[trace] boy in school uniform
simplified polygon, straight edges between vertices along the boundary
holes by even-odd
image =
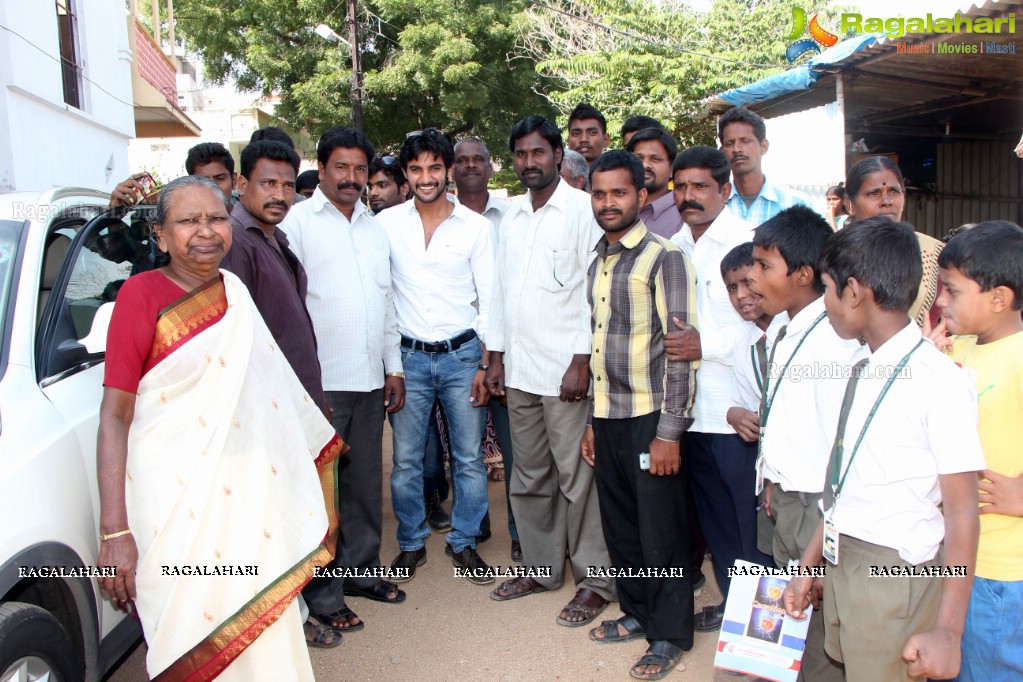
[[[788,314],[789,322],[780,329],[768,358],[768,374],[765,378],[760,423],[757,493],[761,488],[761,479],[774,485],[764,488],[766,508],[775,521],[772,549],[776,566],[785,568],[790,560],[799,560],[813,536],[819,520],[818,504],[823,492],[827,460],[833,441],[844,385],[841,376],[848,376],[849,367],[867,354],[857,341],[840,338],[827,319],[817,261],[824,243],[833,232],[822,216],[802,205],[784,210],[757,228],[753,240],[754,265],[747,276],[751,290],[762,297],[762,309],[769,315]],[[813,618],[809,626],[800,677],[810,682],[843,680],[842,667],[824,653],[824,627],[820,618]]]
[[[943,287],[937,303],[943,308],[942,321],[949,331],[960,336],[953,346],[952,359],[963,366],[978,392],[978,431],[986,463],[980,484],[980,536],[976,572],[962,639],[962,663],[959,682],[998,682],[1023,679],[1023,580],[1023,458],[1019,452],[1023,436],[1023,322],[1019,316],[1023,305],[1023,228],[1009,222],[993,221],[980,224],[954,237],[939,257],[940,277]]]
[[[827,654],[844,663],[848,682],[944,679],[958,673],[960,640],[972,583],[978,533],[976,472],[985,468],[976,427],[976,395],[965,373],[926,340],[907,313],[917,294],[922,272],[919,243],[911,226],[881,216],[862,221],[829,237],[820,258],[828,318],[841,338],[865,338],[871,356],[855,365],[845,388],[827,470],[821,518],[800,566],[828,565],[822,588]],[[812,577],[793,577],[782,596],[788,615],[802,620],[811,600]]]
[[[779,329],[788,322],[787,314],[768,315],[762,309],[762,297],[749,290],[748,274],[753,265],[752,241],[735,247],[726,254],[720,265],[721,272],[731,304],[744,321],[743,328],[746,334],[737,341],[732,360],[736,389],[732,407],[726,412],[726,419],[740,437],[751,444],[759,440],[759,412],[768,357]],[[774,523],[763,504],[756,507],[757,513],[756,562],[773,562],[773,545]]]

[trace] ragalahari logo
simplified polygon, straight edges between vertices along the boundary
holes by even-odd
[[[789,63],[794,62],[807,52],[821,53],[821,47],[827,48],[834,46],[838,41],[838,36],[824,29],[819,23],[817,14],[807,23],[805,11],[801,8],[792,8],[792,30],[783,40],[791,43],[786,50],[786,57]],[[807,31],[811,37],[801,38]]]

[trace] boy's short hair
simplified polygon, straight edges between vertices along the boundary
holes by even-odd
[[[787,264],[787,274],[791,274],[802,267],[807,266],[813,270],[815,291],[820,294],[824,293],[818,262],[825,241],[834,233],[824,218],[805,205],[797,205],[782,211],[756,228],[752,245],[765,249],[776,248]]]
[[[302,172],[296,177],[296,192],[300,192],[305,189],[315,189],[319,183],[319,174],[318,170],[313,169]]]
[[[198,144],[189,149],[185,162],[185,167],[187,175],[194,175],[196,167],[215,162],[221,162],[230,173],[234,174],[235,163],[231,154],[225,146],[219,143],[210,142]]]
[[[294,149],[295,145],[291,137],[284,131],[280,128],[272,126],[268,126],[254,130],[250,137],[250,144],[262,140],[270,140],[280,142]]]
[[[718,136],[719,140],[723,145],[725,130],[729,124],[736,123],[744,123],[750,125],[758,142],[763,142],[766,138],[766,125],[763,118],[757,114],[741,106],[730,109],[719,117],[718,122]]]
[[[824,244],[818,263],[819,272],[828,274],[835,283],[836,295],[841,296],[850,278],[854,278],[871,291],[878,306],[886,310],[908,312],[918,294],[923,271],[919,241],[912,226],[904,222],[896,222],[885,216],[875,216],[855,223],[831,235]]]
[[[602,134],[607,134],[607,125],[605,116],[599,110],[587,103],[580,103],[570,112],[568,120],[569,129],[573,121],[580,120],[588,120],[595,119],[599,123]]]
[[[633,185],[637,191],[644,187],[644,169],[642,164],[636,156],[624,150],[616,149],[601,154],[594,162],[590,170],[589,177],[591,188],[593,183],[593,178],[596,173],[620,169],[628,171]]]
[[[251,180],[251,175],[259,160],[264,159],[271,161],[288,163],[294,170],[297,175],[301,160],[294,147],[290,147],[281,142],[267,138],[251,143],[246,146],[241,155],[241,165],[240,174],[248,180]]]
[[[383,172],[396,186],[400,187],[408,182],[399,164],[398,158],[389,154],[384,156],[374,158],[369,167],[368,173],[368,177],[372,178],[375,174]]]
[[[671,135],[661,128],[645,128],[638,131],[631,137],[629,142],[624,149],[630,153],[634,153],[635,148],[640,142],[647,141],[655,141],[661,144],[665,151],[669,164],[673,163],[678,154],[676,141]]]
[[[621,127],[621,136],[624,138],[626,134],[636,132],[648,128],[655,128],[664,130],[663,124],[656,119],[649,116],[641,115],[635,115],[628,118]]]
[[[399,151],[399,163],[402,170],[406,171],[410,162],[415,160],[424,153],[440,158],[445,168],[450,169],[454,163],[454,145],[447,134],[436,128],[424,128],[424,129],[406,134],[406,138]]]
[[[753,242],[746,242],[731,249],[722,259],[720,265],[720,271],[723,279],[731,271],[744,267],[749,267],[754,264],[753,255]]]
[[[996,287],[1005,286],[1013,292],[1013,310],[1023,310],[1023,227],[1007,221],[985,221],[954,236],[943,249],[938,260],[939,268],[955,268],[968,278],[978,283],[982,291],[988,291]]]

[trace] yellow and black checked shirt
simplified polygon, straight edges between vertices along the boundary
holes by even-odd
[[[609,246],[605,235],[596,244],[597,258],[590,264],[588,294],[591,306],[593,338],[591,360],[594,390],[594,417],[608,419],[633,418],[661,410],[656,437],[676,442],[693,421],[692,412],[696,387],[695,374],[697,363],[668,362],[663,345],[664,334],[674,329],[672,317],[696,327],[696,290],[694,265],[676,245],[649,232],[640,220],[618,243]]]

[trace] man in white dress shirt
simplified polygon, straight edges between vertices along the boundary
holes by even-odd
[[[488,386],[498,397],[506,394],[516,455],[511,474],[510,494],[522,545],[524,566],[551,567],[550,577],[520,577],[503,582],[492,594],[493,599],[506,600],[561,587],[565,577],[565,557],[567,551],[577,585],[576,597],[560,612],[559,625],[580,626],[593,620],[616,595],[611,577],[587,577],[587,567],[607,567],[610,561],[604,541],[593,471],[579,456],[578,443],[584,433],[589,409],[589,361],[591,345],[590,310],[586,295],[586,271],[601,231],[595,223],[589,195],[571,187],[558,175],[564,146],[555,123],[536,115],[516,123],[509,137],[515,170],[528,194],[509,209],[501,224],[495,294],[488,339],[493,359],[487,376]]]
[[[425,543],[430,534],[423,495],[423,460],[428,422],[435,399],[440,401],[447,423],[451,450],[454,499],[447,542],[454,554],[453,563],[471,583],[485,584],[495,579],[475,550],[481,522],[488,509],[485,470],[480,447],[485,425],[485,406],[489,397],[483,383],[487,354],[483,344],[490,305],[494,254],[489,220],[448,199],[445,188],[455,155],[451,143],[443,132],[430,128],[408,134],[398,157],[415,199],[384,211],[375,218],[389,241],[397,323],[401,339],[401,357],[405,375],[406,405],[402,411],[390,414],[394,447],[394,466],[391,478],[392,502],[398,522],[397,537],[400,551],[391,566],[412,573],[426,561]]]
[[[694,500],[701,529],[711,550],[716,581],[726,600],[730,581],[727,572],[737,559],[770,565],[772,558],[758,551],[755,483],[756,443],[743,441],[726,418],[738,388],[732,366],[735,343],[744,336],[743,321],[732,305],[720,271],[721,259],[734,247],[752,240],[754,226],[734,216],[726,205],[731,192],[728,157],[718,149],[696,145],[677,155],[672,166],[675,205],[683,220],[682,229],[671,238],[693,262],[696,268],[700,366],[697,372],[697,390],[694,411],[695,420],[687,435]],[[724,602],[719,606],[708,606],[695,617],[695,630],[705,632],[720,629]]]
[[[360,201],[375,149],[360,131],[337,126],[323,134],[317,148],[320,182],[311,199],[294,206],[281,224],[308,275],[307,305],[317,339],[324,388],[335,428],[352,449],[339,465],[338,498],[341,529],[333,568],[363,569],[379,567],[382,514],[382,439],[384,412],[394,413],[402,408],[405,394],[391,287],[388,242]],[[315,578],[304,591],[312,613],[324,622],[347,630],[363,624],[345,605],[342,593],[398,604],[406,595],[391,582],[371,577],[323,578]]]

